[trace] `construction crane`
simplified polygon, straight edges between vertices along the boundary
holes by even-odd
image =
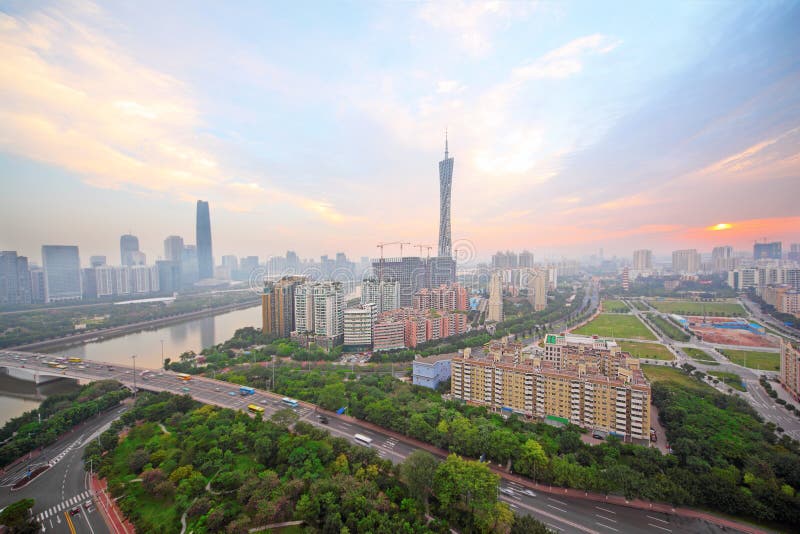
[[[430,259],[430,252],[433,247],[430,245],[422,244],[412,245],[420,250],[419,251],[420,257],[422,257],[422,249],[425,248],[427,249],[427,258]]]
[[[379,274],[379,281],[383,281],[383,274],[384,252],[384,247],[390,245],[400,245],[401,257],[402,259],[402,248],[404,244],[411,244],[408,243],[396,241],[394,242],[380,242],[377,246],[380,250],[380,258],[379,267],[380,265]]]
[[[402,259],[403,255],[403,246],[406,245],[411,245],[411,243],[409,242],[399,242],[400,250],[400,256]]]

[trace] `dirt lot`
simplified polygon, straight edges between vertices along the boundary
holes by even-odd
[[[693,326],[688,327],[695,333],[702,336],[703,340],[710,343],[757,347],[777,347],[778,344],[765,335],[761,335],[753,333],[747,330]],[[731,318],[715,317],[706,317],[706,323],[719,323],[731,321]],[[689,323],[700,323],[703,319],[700,317],[688,317]]]

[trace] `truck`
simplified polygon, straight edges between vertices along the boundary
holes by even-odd
[[[243,386],[241,386],[239,390],[241,396],[255,395],[255,389],[251,387]]]

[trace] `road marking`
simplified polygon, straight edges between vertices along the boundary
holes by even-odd
[[[616,520],[609,518],[599,514],[595,514],[596,516],[602,519],[615,523],[617,522]]]
[[[68,513],[66,511],[64,514],[71,533],[72,534],[76,534],[76,531],[71,519]]]
[[[595,522],[595,524],[606,528],[614,531],[619,532],[618,529],[612,527],[604,524],[603,523]]]
[[[595,508],[600,510],[606,512],[613,514],[617,514],[614,511],[597,506],[595,506]]]
[[[563,506],[567,506],[567,504],[561,501],[554,499],[550,497],[547,499],[562,505]]]
[[[555,506],[548,504],[547,506],[554,509],[558,510],[563,513],[568,513],[567,511],[561,508],[559,508]]]
[[[563,533],[563,529],[556,526],[550,523],[546,523],[547,527],[554,529],[558,531],[562,531]]]
[[[666,520],[665,520],[655,517],[648,515],[646,515],[647,518],[661,522],[667,524],[670,522]]]
[[[648,526],[651,526],[655,528],[669,532],[673,532],[671,530],[657,525],[651,524],[653,523],[648,523]]]

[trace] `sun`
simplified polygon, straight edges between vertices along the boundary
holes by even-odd
[[[727,230],[732,228],[732,225],[728,223],[719,223],[709,228],[710,230],[715,231]]]

